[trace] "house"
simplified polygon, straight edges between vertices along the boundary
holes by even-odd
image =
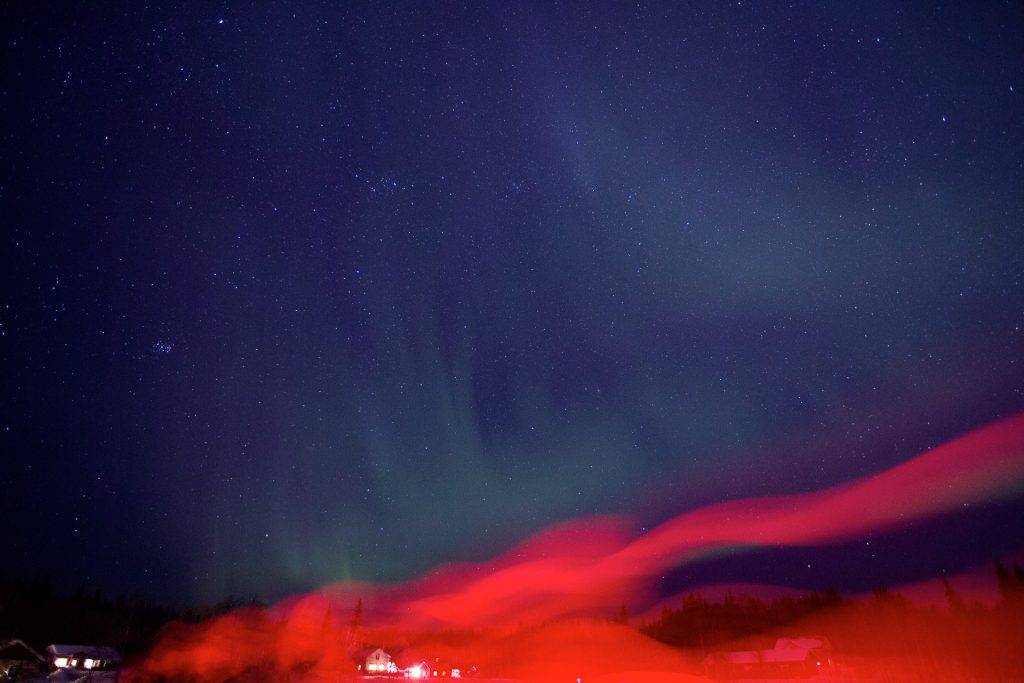
[[[432,663],[428,658],[424,656],[426,653],[416,648],[410,648],[402,651],[397,658],[398,670],[405,678],[420,679],[426,679],[438,675],[436,663]]]
[[[0,677],[7,677],[12,679],[23,678],[41,674],[45,672],[47,662],[45,657],[22,641],[17,639],[0,643]]]
[[[382,648],[377,648],[366,653],[363,658],[363,671],[366,673],[397,673],[397,668],[392,657]]]
[[[403,668],[403,672],[406,678],[421,679],[430,678],[433,672],[431,665],[426,660],[422,660]]]
[[[705,661],[705,666],[710,677],[718,679],[741,679],[802,678],[814,676],[833,668],[832,647],[826,638],[804,636],[796,638],[779,638],[772,649],[762,650],[719,652],[710,653]]]
[[[114,648],[105,646],[58,644],[52,644],[45,649],[50,662],[56,669],[64,669],[88,672],[115,672],[121,668],[121,656]]]

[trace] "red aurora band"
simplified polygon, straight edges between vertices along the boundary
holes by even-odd
[[[594,516],[553,526],[490,562],[447,566],[404,584],[338,583],[266,608],[242,609],[200,624],[174,624],[165,630],[148,656],[125,674],[133,680],[347,680],[358,675],[353,653],[366,643],[399,643],[441,661],[471,665],[484,676],[536,681],[703,681],[702,654],[667,646],[626,625],[607,620],[624,600],[633,605],[652,604],[654,583],[663,573],[711,553],[739,552],[755,546],[824,546],[909,526],[962,508],[1019,494],[1024,484],[1024,413],[968,433],[880,473],[812,493],[732,500],[688,511],[640,535],[632,532],[627,519]],[[861,611],[838,610],[801,626],[839,634],[860,628],[882,632],[891,625],[882,615],[867,623]],[[354,629],[352,615],[357,599],[364,607],[362,622]],[[1020,638],[1019,626],[1001,636]],[[897,660],[889,666],[911,666]]]

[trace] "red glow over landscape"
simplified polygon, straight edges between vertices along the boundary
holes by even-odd
[[[677,683],[701,680],[1024,681],[1024,0],[973,2],[572,1],[28,2],[2,3],[4,71],[0,355],[0,683],[339,683],[467,679],[485,683]]]
[[[331,680],[355,674],[353,652],[363,645],[387,643],[452,668],[475,666],[485,676],[541,681],[693,680],[704,674],[702,650],[668,646],[627,625],[607,621],[619,604],[653,605],[652,586],[661,573],[711,553],[740,552],[751,546],[826,545],[899,528],[1019,492],[1024,481],[1024,415],[1018,415],[964,435],[883,472],[812,493],[728,501],[688,511],[638,536],[623,518],[584,518],[549,528],[491,562],[448,566],[402,585],[336,584],[264,609],[242,609],[200,624],[176,624],[166,630],[150,654],[130,675],[137,679],[217,681],[244,675],[246,679],[273,680],[291,671],[292,680]],[[857,656],[909,670],[920,665],[884,650],[916,620],[901,601],[879,598],[869,611],[863,603],[829,605],[790,625],[787,633],[823,633],[836,642],[856,639],[861,631],[863,643],[878,643],[878,652],[859,651]],[[1020,638],[1019,618],[1001,624],[996,612],[984,621],[952,615],[965,643],[994,629],[998,639]],[[353,607],[358,599],[364,607],[364,619],[353,622]],[[752,634],[754,640],[783,634]],[[931,628],[924,618],[918,628]]]

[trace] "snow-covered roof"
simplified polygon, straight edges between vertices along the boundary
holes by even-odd
[[[11,659],[12,655],[17,656],[19,650],[32,656],[41,662],[46,659],[31,647],[19,639],[14,639],[0,644],[0,659]]]
[[[435,667],[427,659],[419,658],[403,658],[401,661],[400,668],[405,669],[409,669],[414,667],[418,667],[423,670],[432,671]]]
[[[791,638],[780,638],[775,642],[775,650],[790,649],[803,649],[830,648],[831,645],[827,638],[815,636],[802,636]]]
[[[53,656],[57,657],[81,655],[92,659],[108,661],[111,660],[120,660],[121,656],[114,648],[107,646],[81,645],[74,644],[51,644],[46,649],[47,653]]]
[[[734,664],[778,663],[787,662],[797,662],[806,660],[810,653],[811,648],[788,647],[783,649],[760,650],[754,651],[736,651],[712,653],[708,659],[712,661],[723,661]]]
[[[787,662],[802,661],[806,660],[810,653],[810,649],[800,648],[792,648],[780,650],[776,649],[760,651],[763,662]]]
[[[417,647],[406,647],[396,654],[394,659],[399,668],[407,668],[413,665],[430,662],[427,656],[427,652]]]
[[[708,656],[708,660],[713,661],[724,661],[735,664],[756,663],[759,661],[756,651],[731,651],[727,652],[713,652]]]

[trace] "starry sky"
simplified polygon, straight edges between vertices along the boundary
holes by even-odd
[[[3,9],[0,294],[0,530],[3,576],[52,575],[60,587],[90,586],[186,605],[238,594],[273,598],[338,580],[402,581],[446,562],[485,560],[555,522],[596,514],[626,514],[640,530],[702,504],[745,496],[809,491],[882,470],[975,427],[1024,410],[1024,9],[1020,3],[744,2],[417,3],[399,2],[8,4]],[[703,581],[745,581],[854,591],[960,571],[1024,548],[1020,497],[834,547],[771,549],[703,562],[663,577],[665,593]]]

